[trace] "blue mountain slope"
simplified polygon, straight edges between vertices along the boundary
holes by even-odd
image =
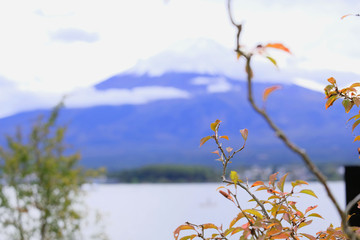
[[[249,128],[249,138],[245,149],[233,163],[257,163],[272,164],[296,162],[301,161],[280,142],[266,124],[251,108],[246,99],[246,87],[244,82],[226,79],[232,86],[231,91],[219,92],[209,92],[206,85],[194,85],[194,78],[217,78],[221,77],[191,73],[170,73],[157,77],[153,77],[146,75],[139,76],[128,74],[117,75],[95,86],[100,91],[115,88],[125,88],[129,89],[141,86],[172,86],[189,92],[191,97],[187,99],[175,99],[161,100],[139,105],[103,106],[73,109],[66,108],[62,110],[59,121],[68,125],[67,139],[74,148],[80,150],[83,156],[82,163],[86,166],[95,167],[104,165],[111,169],[117,169],[145,165],[155,163],[169,163],[214,165],[219,163],[215,161],[216,155],[209,153],[217,148],[211,140],[199,149],[199,141],[202,137],[212,134],[209,124],[217,119],[222,120],[221,133],[230,137],[229,145],[234,148],[243,144],[239,130],[243,128]],[[281,89],[271,94],[265,107],[276,123],[299,145],[305,148],[313,159],[318,162],[339,162],[348,163],[357,160],[356,149],[350,129],[346,129],[345,122],[348,117],[340,106],[336,106],[326,111],[324,107],[325,100],[323,94],[293,85],[286,85]],[[45,111],[35,111],[19,114],[0,120],[0,134],[12,133],[17,125],[26,124],[28,120],[35,120],[36,116]],[[263,89],[269,85],[257,83],[255,89],[256,100],[260,103]],[[228,142],[224,140],[225,147]]]

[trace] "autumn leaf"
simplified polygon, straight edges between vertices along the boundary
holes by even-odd
[[[221,190],[219,192],[225,197],[230,200],[233,201],[234,201],[231,195]]]
[[[195,230],[193,226],[189,225],[180,225],[174,232],[174,236],[175,240],[177,240],[179,236],[179,232],[183,230]]]
[[[200,147],[206,142],[213,137],[211,136],[205,136],[207,137],[203,137],[200,141]]]
[[[277,178],[276,177],[278,173],[279,172],[275,173],[269,176],[269,185],[273,185],[274,187],[274,184]]]
[[[216,155],[220,156],[219,150],[217,150],[210,153],[218,154]]]
[[[343,107],[344,106],[346,114],[347,113],[349,113],[354,104],[354,102],[349,99],[344,99],[342,102]]]
[[[212,122],[210,126],[213,131],[216,131],[218,127],[218,125],[219,125],[221,121],[220,120],[216,120],[213,124]]]
[[[264,185],[264,182],[260,181],[257,181],[251,185],[251,187],[260,186],[260,185]]]
[[[227,147],[226,150],[229,154],[231,151],[233,151],[233,148],[229,147]]]
[[[333,96],[329,97],[325,105],[326,109],[328,109],[338,98],[338,96],[336,95],[331,95]]]
[[[280,190],[281,192],[285,191],[282,189],[284,189],[284,185],[286,177],[287,177],[288,173],[286,173],[279,181],[277,184],[277,186]]]
[[[350,87],[350,88],[359,87],[360,87],[360,83],[353,83]]]
[[[360,120],[360,118],[359,120],[355,121],[352,127],[352,133],[358,124],[359,126]]]
[[[264,90],[263,97],[263,101],[266,101],[270,93],[272,93],[272,92],[281,88],[281,86],[271,86],[273,87],[269,87]]]
[[[314,192],[312,190],[308,189],[304,189],[299,192],[302,193],[310,195],[314,197],[318,198]]]
[[[289,53],[290,54],[291,54],[290,50],[282,44],[280,43],[270,43],[266,45],[265,48],[273,48],[277,49],[282,50]]]
[[[327,79],[328,82],[332,84],[336,84],[336,82],[335,78],[331,77]]]
[[[247,209],[242,211],[245,211],[243,212],[249,213],[255,216],[256,216],[261,219],[263,218],[262,214],[257,211],[258,210],[252,209]]]
[[[218,138],[222,138],[228,140],[229,140],[229,137],[227,136],[221,136]]]
[[[322,216],[317,213],[311,213],[313,214],[309,214],[308,217],[315,217],[324,219]]]
[[[206,223],[208,224],[204,224],[201,226],[205,229],[210,229],[208,228],[216,229],[217,231],[218,227],[217,226],[211,223]]]
[[[248,129],[244,129],[240,130],[240,132],[245,142],[247,140],[248,134]]]
[[[341,20],[342,20],[347,17],[352,15],[354,14],[347,14],[343,16],[342,15]]]
[[[316,204],[315,206],[311,206],[309,207],[305,210],[305,214],[310,211],[318,207],[317,206]]]

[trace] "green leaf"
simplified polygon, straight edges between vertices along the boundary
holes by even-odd
[[[318,198],[314,192],[312,190],[308,189],[304,189],[302,190],[298,193],[302,193],[310,195],[314,197]]]
[[[286,173],[279,181],[277,184],[277,186],[280,190],[282,193],[284,190],[283,191],[284,187],[285,180],[288,175],[288,173]]]
[[[349,112],[353,106],[354,104],[354,102],[349,99],[345,99],[342,101],[342,105],[344,106],[346,114],[347,113],[349,113]]]
[[[256,216],[261,219],[263,218],[263,215],[256,210],[254,209],[247,209],[242,211],[245,211],[243,212],[249,213]]]
[[[277,63],[275,59],[269,56],[266,56],[267,60],[268,58],[278,69],[278,67]]]
[[[211,136],[205,136],[207,137],[203,137],[200,141],[200,147],[206,142],[213,137]]]

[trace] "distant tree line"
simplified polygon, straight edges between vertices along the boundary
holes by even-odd
[[[108,176],[111,180],[116,182],[137,183],[161,183],[176,182],[180,183],[191,182],[217,182],[220,178],[221,174],[210,167],[199,166],[183,165],[151,165],[138,168],[119,171],[109,172]]]

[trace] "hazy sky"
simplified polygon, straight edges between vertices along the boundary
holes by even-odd
[[[225,1],[218,0],[83,0],[15,0],[11,1],[0,1],[0,105],[0,118],[18,111],[48,106],[58,101],[61,95],[89,87],[133,66],[141,59],[146,59],[167,49],[177,47],[178,43],[186,39],[211,39],[229,49],[234,47],[234,29],[229,22]],[[328,0],[305,1],[299,0],[234,0],[234,15],[238,21],[244,23],[242,42],[250,48],[261,42],[282,42],[294,52],[292,56],[274,53],[274,57],[278,59],[281,69],[297,69],[297,71],[325,71],[330,76],[336,76],[340,72],[348,74],[360,74],[360,48],[358,44],[360,37],[360,17],[350,17],[340,20],[342,15],[360,12],[360,1]],[[307,79],[320,83],[325,79]],[[347,79],[351,81],[360,81],[360,79]]]

